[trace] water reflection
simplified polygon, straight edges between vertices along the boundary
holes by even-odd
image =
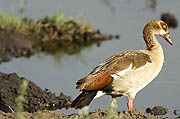
[[[157,4],[157,0],[147,0],[148,3],[147,4],[146,8],[150,8],[155,11],[156,9]]]
[[[116,8],[112,5],[112,1],[110,0],[100,0],[102,4],[103,4],[109,8],[112,12],[112,13],[115,12]]]

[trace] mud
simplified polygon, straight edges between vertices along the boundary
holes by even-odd
[[[97,46],[99,46],[101,41],[106,40],[110,40],[113,38],[118,39],[120,35],[110,35],[104,34],[99,30],[94,30],[90,25],[82,24],[76,22],[71,20],[65,22],[61,25],[58,25],[52,20],[47,17],[48,18],[41,19],[36,23],[33,21],[26,18],[23,19],[23,23],[27,25],[29,27],[27,28],[23,28],[26,26],[21,26],[17,28],[4,28],[0,26],[0,63],[3,62],[9,61],[14,57],[19,57],[23,56],[28,57],[35,53],[42,52],[48,53],[53,55],[57,53],[58,52],[62,52],[70,54],[78,53],[84,48],[93,44],[97,44]]]
[[[26,95],[24,96],[25,100],[23,104],[24,110],[24,111],[31,112],[35,112],[38,110],[53,110],[65,108],[69,108],[69,107],[71,103],[71,97],[67,96],[62,93],[61,92],[59,96],[57,96],[53,93],[49,91],[45,91],[32,82],[31,81],[27,81],[29,82],[28,85]],[[19,92],[19,87],[26,78],[20,77],[15,73],[9,74],[1,73],[0,71],[0,101],[1,103],[10,106],[15,112],[17,107],[16,102],[17,97],[21,94]]]
[[[152,115],[163,115],[167,114],[168,111],[169,110],[161,106],[156,106],[152,109],[148,108],[147,107],[146,112],[151,114]]]
[[[67,115],[60,113],[54,113],[50,111],[45,111],[37,113],[33,113],[23,112],[25,119],[31,119],[35,117],[38,117],[40,119],[55,119],[53,118],[60,119],[68,119],[72,118],[81,119],[108,119],[126,119],[162,119],[161,117],[157,116],[152,116],[145,113],[140,110],[137,109],[130,112],[121,111],[117,111],[117,113],[115,114],[109,114],[107,110],[104,110],[100,109],[94,112],[90,112],[88,115],[76,114]],[[15,113],[5,113],[0,111],[0,118],[7,119],[15,119]]]
[[[38,52],[33,48],[34,44],[36,44],[39,40],[32,36],[27,36],[23,34],[16,32],[12,30],[10,30],[2,29],[0,26],[0,63],[2,62],[6,62],[11,60],[14,57],[22,57],[20,56],[30,57],[33,53]]]

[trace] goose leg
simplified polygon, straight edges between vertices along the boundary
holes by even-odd
[[[128,102],[128,110],[131,111],[133,110],[133,99],[129,99]]]

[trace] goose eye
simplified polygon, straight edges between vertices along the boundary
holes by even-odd
[[[162,27],[166,32],[167,27],[168,26],[164,25]]]

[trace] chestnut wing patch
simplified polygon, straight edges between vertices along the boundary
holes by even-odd
[[[88,79],[86,80],[87,77],[84,78],[78,81],[77,84],[76,88],[82,90],[95,90],[100,89],[106,86],[107,86],[112,83],[113,79],[114,78],[110,76],[107,72],[102,72],[104,73],[101,73],[93,77],[89,80]]]

